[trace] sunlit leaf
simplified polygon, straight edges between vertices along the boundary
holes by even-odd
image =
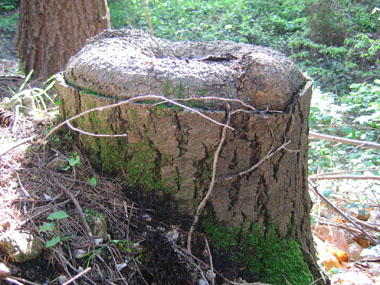
[[[66,218],[68,218],[68,214],[67,216],[66,212],[62,211],[59,211],[55,212],[49,215],[47,219],[50,220],[58,220]]]
[[[46,242],[45,247],[48,248],[54,246],[59,243],[61,239],[59,238],[61,237],[53,237],[52,239]]]
[[[39,232],[53,231],[55,228],[55,224],[53,223],[45,223],[39,228]]]
[[[96,186],[97,184],[97,179],[94,177],[92,177],[88,179],[88,181],[91,185]]]

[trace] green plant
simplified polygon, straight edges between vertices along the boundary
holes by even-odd
[[[97,181],[96,177],[92,177],[88,179],[89,184],[94,185],[92,186],[96,186],[98,182]]]
[[[373,84],[367,83],[355,84],[351,84],[350,91],[340,97],[330,93],[324,93],[316,89],[313,96],[311,110],[309,118],[309,124],[312,130],[348,138],[372,141],[377,141],[380,134],[380,80],[374,80]],[[316,140],[310,142],[309,155],[309,169],[310,173],[326,172],[357,169],[376,168],[379,166],[379,151],[372,149],[359,149],[353,146],[334,143],[330,142]]]
[[[53,222],[45,223],[40,227],[39,232],[46,232],[48,231],[53,232],[54,236],[49,240],[46,242],[45,247],[48,248],[54,246],[65,239],[62,238],[60,226],[60,220],[67,218],[68,218],[68,215],[63,211],[58,211],[51,214],[46,218],[51,221]]]
[[[50,77],[49,79],[44,82],[45,88],[34,87],[26,88],[29,81],[33,72],[32,70],[26,77],[23,83],[19,88],[17,92],[11,89],[13,96],[9,100],[5,100],[2,104],[3,108],[13,111],[17,113],[23,113],[37,117],[41,117],[43,118],[55,116],[57,114],[58,110],[57,106],[54,101],[55,95],[50,95],[49,92],[53,88],[55,81],[54,82],[55,76]]]
[[[73,156],[67,159],[67,160],[69,164],[66,168],[62,169],[65,171],[69,171],[68,170],[73,167],[82,166],[82,163],[81,163],[79,154],[77,152],[73,152]]]
[[[99,247],[81,256],[80,258],[85,258],[85,266],[86,268],[90,266],[92,260],[97,256],[101,254],[104,249],[113,244],[120,248],[121,252],[126,255],[128,256],[130,254],[135,250],[134,243],[128,240],[120,240],[112,239],[109,237],[107,242]]]
[[[10,11],[16,9],[19,5],[19,0],[2,0],[0,4],[0,13],[4,12],[5,11]]]

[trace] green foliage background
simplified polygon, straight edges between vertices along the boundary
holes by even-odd
[[[149,5],[150,15],[154,29],[155,35],[172,40],[197,40],[201,41],[216,40],[228,40],[267,46],[280,50],[295,60],[323,89],[340,95],[348,91],[351,83],[363,80],[373,80],[380,77],[379,63],[380,51],[380,22],[377,15],[371,11],[376,7],[380,7],[380,1],[326,0],[274,0],[270,1],[262,0],[215,0],[203,1],[181,0],[170,0],[164,1],[150,0]],[[129,26],[148,30],[141,1],[133,0],[108,0],[113,28]]]

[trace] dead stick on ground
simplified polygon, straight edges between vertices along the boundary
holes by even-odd
[[[375,245],[376,245],[379,243],[375,240],[352,219],[345,214],[345,213],[335,206],[325,197],[321,194],[319,192],[316,185],[314,185],[310,178],[308,179],[310,188],[315,194],[315,195],[319,196],[322,201],[328,206],[338,213],[350,222],[362,233]]]
[[[341,175],[350,173],[354,173],[361,172],[359,173],[375,171],[379,172],[380,170],[380,169],[376,168],[370,168],[368,169],[352,170],[342,171],[332,172],[320,173],[310,176],[309,177],[309,178],[314,177],[317,179],[320,176],[325,177],[323,176],[336,175]]]
[[[309,138],[314,138],[331,141],[336,142],[345,143],[343,144],[348,144],[356,146],[365,147],[369,148],[380,149],[380,144],[371,142],[356,140],[351,139],[347,139],[339,137],[329,135],[321,134],[313,132],[309,132]]]
[[[206,236],[204,236],[204,238],[207,250],[209,257],[210,267],[211,273],[210,277],[211,281],[211,284],[214,285],[215,283],[214,272],[213,261],[211,252],[208,241],[207,240]]]
[[[90,268],[92,267],[90,267],[86,269],[75,276],[66,282],[62,284],[64,285],[67,285],[81,277],[81,276],[85,274],[92,269]]]
[[[10,276],[10,277],[3,279],[9,282],[10,283],[18,285],[20,284],[22,285],[26,284],[31,285],[39,285],[41,284],[37,283],[18,277]]]
[[[92,238],[92,233],[88,224],[86,220],[85,216],[81,207],[78,201],[72,193],[56,179],[53,177],[51,177],[55,184],[51,183],[50,180],[47,179],[47,180],[53,187],[58,186],[68,197],[68,198],[72,200],[76,207],[78,211],[78,213],[82,222],[83,227],[84,226],[86,233],[91,240]]]
[[[223,127],[220,141],[216,151],[215,152],[213,161],[212,172],[212,177],[210,185],[208,191],[203,199],[200,203],[198,207],[192,224],[189,231],[187,239],[187,248],[190,253],[191,251],[191,246],[192,236],[194,229],[203,210],[213,190],[216,179],[216,169],[219,156],[221,150],[224,142],[227,129],[228,125],[230,121],[230,109],[228,104],[227,112],[227,116],[226,123],[225,127]]]
[[[371,180],[380,180],[380,176],[370,175],[313,175],[309,177],[312,180],[335,180],[350,179]]]

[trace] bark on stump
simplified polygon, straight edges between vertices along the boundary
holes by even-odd
[[[207,208],[207,221],[220,225],[237,232],[235,243],[240,244],[257,225],[266,233],[273,224],[279,238],[285,240],[290,238],[296,241],[303,250],[303,255],[314,277],[319,276],[319,270],[313,259],[315,252],[310,227],[310,217],[311,201],[308,193],[307,172],[308,118],[312,88],[311,81],[302,74],[294,63],[278,52],[267,48],[221,41],[213,42],[171,42],[153,37],[140,31],[130,30],[107,31],[95,37],[76,55],[70,59],[63,74],[57,77],[56,86],[62,101],[61,112],[65,119],[92,108],[147,94],[156,94],[171,98],[191,98],[212,96],[223,99],[238,99],[254,107],[256,111],[236,102],[231,102],[231,126],[234,130],[228,130],[217,165],[217,181]],[[222,127],[196,114],[170,104],[152,105],[145,100],[112,108],[101,112],[95,111],[73,121],[72,125],[88,132],[103,134],[128,134],[122,138],[102,138],[79,134],[78,141],[83,151],[88,155],[95,166],[105,172],[123,174],[128,182],[145,190],[151,190],[163,199],[170,197],[171,205],[181,214],[193,215],[209,187],[214,153],[219,144]],[[225,102],[218,99],[203,101],[185,101],[191,106],[214,120],[221,122],[226,122]],[[251,268],[243,253],[235,255],[245,265]],[[259,162],[264,161],[254,170],[238,175]],[[255,247],[249,247],[252,252],[247,253],[254,256]],[[266,274],[261,272],[256,278],[260,278]],[[258,257],[259,263],[267,257]],[[285,148],[280,147],[290,141]],[[274,154],[263,160],[270,153]]]

